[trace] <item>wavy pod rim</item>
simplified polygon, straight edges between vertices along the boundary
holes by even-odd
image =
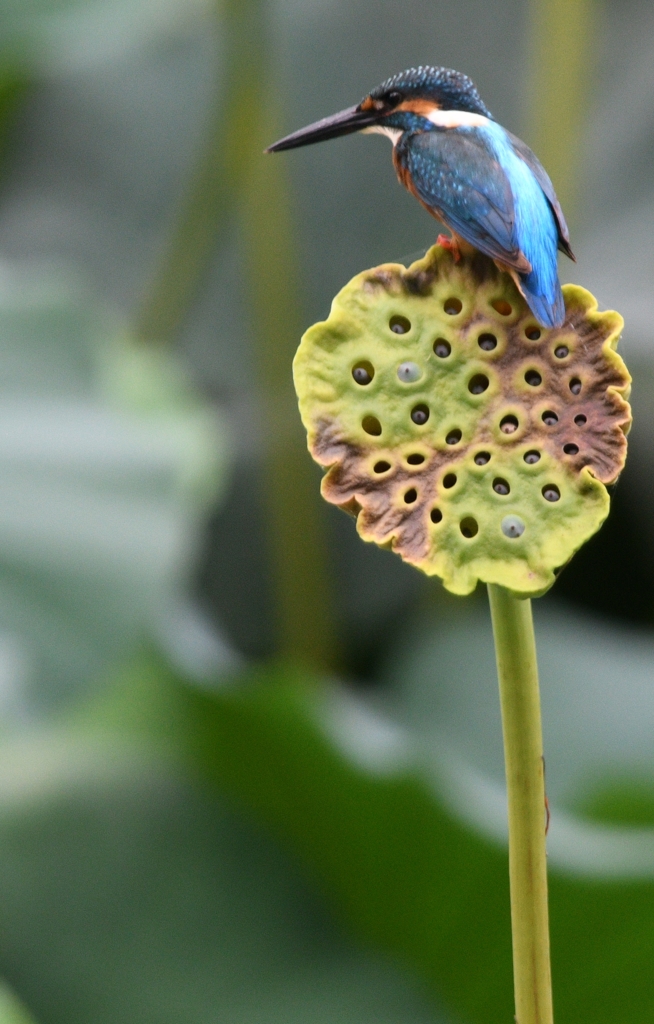
[[[606,485],[614,483],[624,465],[631,412],[628,402],[631,379],[617,348],[624,321],[615,311],[600,312],[593,296],[578,285],[565,285],[566,319],[561,329],[546,329],[537,324],[510,277],[479,253],[455,262],[450,252],[436,245],[409,268],[388,263],[357,275],[334,298],[329,318],[308,329],[294,359],[294,379],[311,455],[326,470],[321,491],[328,501],[356,515],[360,537],[390,549],[458,594],[470,593],[479,581],[499,584],[524,597],[542,595],[553,583],[559,570],[600,527],[610,510]],[[474,464],[475,455],[482,451],[490,457],[484,468]],[[538,457],[531,465],[523,457],[535,451]],[[512,529],[502,531],[507,516]]]

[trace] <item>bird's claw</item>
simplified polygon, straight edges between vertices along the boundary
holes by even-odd
[[[451,252],[455,263],[459,262],[461,258],[461,253],[456,240],[449,236],[442,234],[437,237],[437,245],[450,251]]]

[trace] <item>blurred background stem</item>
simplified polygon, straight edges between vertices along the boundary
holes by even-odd
[[[304,432],[300,422],[292,377],[292,360],[302,333],[297,268],[284,158],[263,155],[253,166],[245,195],[244,218],[249,288],[255,344],[267,435],[264,439],[267,508],[270,518],[270,538],[276,588],[276,608],[283,653],[318,667],[334,666],[337,660],[330,599],[324,526],[325,512],[319,496],[319,478],[309,456]],[[258,152],[281,134],[266,103],[256,136]]]
[[[292,358],[303,330],[297,264],[283,160],[263,156],[263,148],[278,136],[271,109],[270,52],[263,0],[228,0],[217,7],[216,17],[221,19],[222,55],[221,75],[216,75],[215,98],[206,137],[186,199],[137,320],[137,336],[147,343],[173,343],[186,320],[232,210],[240,216],[245,237],[246,267],[243,277],[243,297],[250,319],[263,410],[265,503],[279,654],[319,668],[331,667],[336,661],[335,634],[327,566],[327,549],[317,476],[311,464],[297,410],[292,380]]]
[[[260,0],[226,0],[216,4],[216,20],[221,29],[220,62],[215,66],[214,99],[209,112],[205,138],[173,228],[137,317],[136,334],[143,342],[174,343],[197,296],[217,247],[221,234],[229,224],[255,153],[249,128],[258,121],[265,68],[258,64],[263,6]]]
[[[531,601],[519,599],[503,587],[489,584],[488,588],[495,645],[503,728],[508,804],[509,839],[509,862],[516,1020],[521,1024],[552,1024],[552,1005],[545,832],[545,787],[539,686]]]
[[[531,0],[531,11],[528,52],[529,68],[528,94],[529,100],[527,139],[548,171],[567,217],[574,222],[579,183],[579,156],[587,122],[587,115],[591,97],[594,47],[596,32],[597,0]]]

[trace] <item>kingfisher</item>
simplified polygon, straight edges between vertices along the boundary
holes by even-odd
[[[543,327],[561,327],[566,310],[557,273],[557,249],[574,260],[566,222],[550,178],[530,148],[493,118],[470,77],[455,70],[423,65],[394,75],[372,90],[360,103],[285,136],[265,151],[279,152],[357,132],[380,133],[392,140],[394,166],[399,180],[450,233],[451,237],[439,235],[438,242],[450,249],[456,261],[462,253],[475,248],[494,260],[497,266],[511,275],[535,317]]]

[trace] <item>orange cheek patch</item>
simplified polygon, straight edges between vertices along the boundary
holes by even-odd
[[[410,111],[428,117],[431,112],[436,109],[440,109],[438,104],[432,100],[416,98],[404,101],[395,109]]]

